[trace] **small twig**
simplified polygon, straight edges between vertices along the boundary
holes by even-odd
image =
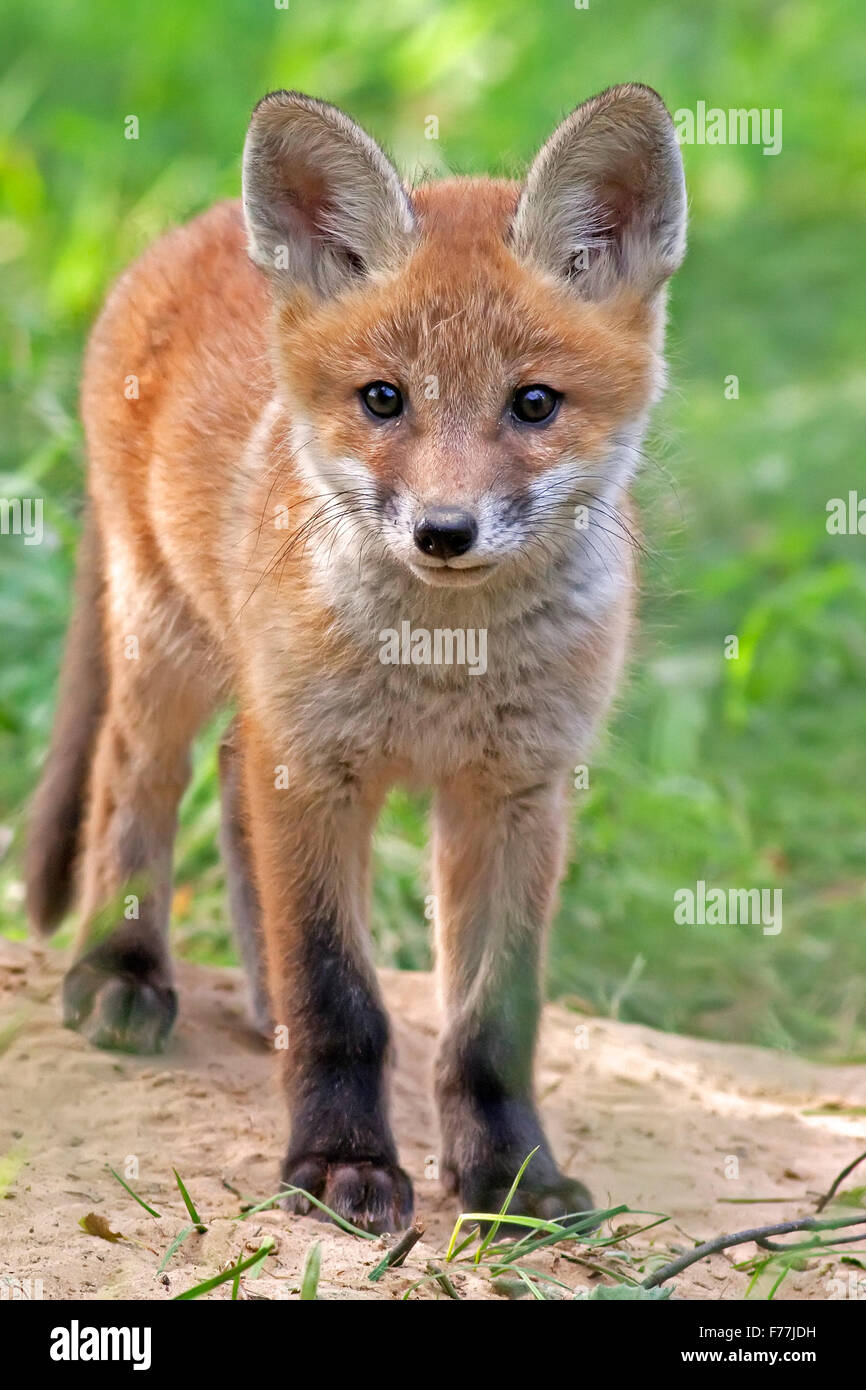
[[[791,1250],[797,1250],[806,1255],[809,1246],[797,1242],[790,1244],[776,1242],[766,1239],[760,1239],[755,1242],[762,1248],[775,1253],[785,1253]],[[862,1232],[856,1235],[836,1239],[831,1242],[833,1248],[839,1245],[862,1242],[866,1238]],[[816,1249],[828,1249],[828,1244],[816,1239],[810,1246]]]
[[[811,1217],[796,1221],[761,1227],[720,1236],[704,1243],[654,1272],[643,1281],[643,1287],[651,1288],[665,1282],[693,1264],[708,1256],[736,1245],[752,1242],[758,1243],[769,1237],[803,1231],[833,1230],[851,1225],[866,1225],[866,1213],[840,1220],[818,1221]]]
[[[385,1257],[371,1272],[368,1276],[369,1281],[377,1282],[388,1269],[402,1265],[407,1255],[422,1236],[425,1229],[424,1224],[420,1219],[416,1219],[413,1223],[388,1250]]]
[[[864,1151],[840,1172],[832,1184],[828,1192],[821,1198],[816,1207],[816,1212],[822,1211],[832,1199],[841,1183],[858,1165],[866,1159],[866,1151]]]

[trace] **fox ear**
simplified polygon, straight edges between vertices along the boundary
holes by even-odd
[[[336,294],[355,278],[389,269],[405,255],[413,242],[414,214],[399,175],[376,143],[340,109],[296,92],[277,91],[261,99],[252,114],[243,154],[243,200],[250,256],[280,290],[302,284],[322,295]]]
[[[686,200],[682,161],[671,118],[660,97],[650,88],[632,84],[612,88],[582,104],[561,124],[539,152],[528,173],[512,227],[512,243],[518,255],[573,286],[582,297],[602,299],[626,284],[650,299],[681,264],[685,248]]]

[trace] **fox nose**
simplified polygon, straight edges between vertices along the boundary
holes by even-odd
[[[444,560],[462,555],[471,548],[477,537],[478,527],[475,518],[468,512],[453,507],[435,506],[428,508],[416,522],[413,531],[414,543],[424,554]]]

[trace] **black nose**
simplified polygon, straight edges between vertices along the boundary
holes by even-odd
[[[476,540],[478,529],[476,519],[469,513],[452,507],[429,507],[415,524],[413,534],[416,545],[425,554],[445,560],[462,555],[470,549]]]

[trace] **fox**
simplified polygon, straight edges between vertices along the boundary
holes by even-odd
[[[88,466],[85,519],[50,749],[32,807],[26,871],[29,920],[46,935],[76,906],[79,932],[62,988],[64,1023],[98,1047],[148,1054],[166,1046],[178,1009],[169,949],[173,840],[196,732],[224,709],[228,725],[219,752],[222,858],[256,1026],[268,1036],[285,1029],[281,1079],[290,1118],[281,1182],[288,1211],[322,1216],[309,1197],[363,1230],[393,1233],[413,1219],[413,1184],[400,1162],[388,1110],[394,1051],[368,936],[372,837],[384,799],[395,784],[430,792],[435,954],[442,1032],[430,1070],[440,1126],[439,1177],[466,1210],[498,1212],[527,1154],[534,1153],[509,1211],[551,1219],[593,1210],[587,1186],[559,1169],[537,1108],[533,1077],[547,938],[566,860],[572,768],[586,760],[620,683],[634,625],[637,587],[632,491],[651,408],[663,392],[667,284],[685,253],[686,197],[681,152],[663,99],[648,86],[625,83],[581,103],[561,122],[519,179],[461,176],[408,185],[377,141],[338,107],[295,91],[272,91],[254,107],[243,148],[241,201],[224,201],[154,242],[111,289],[86,346],[81,397]],[[484,666],[454,659],[456,636],[484,634]],[[396,659],[385,634],[414,634]],[[453,640],[415,644],[417,632]]]

